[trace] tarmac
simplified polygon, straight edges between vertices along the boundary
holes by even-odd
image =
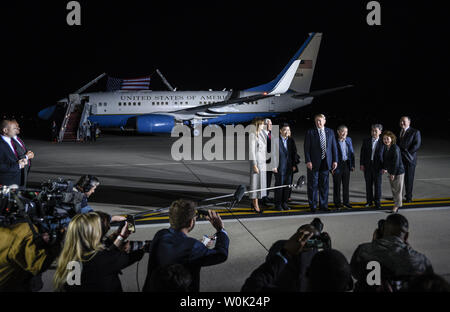
[[[239,184],[249,185],[249,160],[200,160],[176,161],[171,158],[171,146],[177,139],[168,135],[134,136],[123,134],[103,134],[95,143],[62,142],[57,144],[40,140],[25,140],[26,146],[35,153],[29,178],[29,186],[36,187],[46,179],[61,177],[76,180],[83,174],[97,175],[101,183],[97,191],[89,200],[93,208],[115,215],[147,212],[146,217],[137,223],[137,232],[131,236],[131,240],[150,240],[159,229],[168,227],[168,216],[157,209],[168,207],[173,200],[180,198],[199,200],[233,193]],[[383,178],[382,192],[383,200],[383,210],[364,209],[365,189],[363,174],[359,169],[359,152],[362,140],[368,133],[350,132],[356,153],[356,167],[350,179],[350,198],[353,208],[337,212],[330,203],[333,212],[310,214],[307,205],[306,186],[292,191],[291,210],[282,212],[266,209],[263,214],[256,214],[250,210],[250,201],[245,197],[231,212],[222,205],[216,208],[223,217],[230,240],[229,257],[225,263],[203,268],[201,272],[201,291],[239,291],[245,280],[264,260],[268,249],[276,240],[289,238],[300,225],[311,222],[314,217],[320,217],[324,224],[324,230],[330,234],[334,248],[340,250],[349,261],[358,244],[370,241],[378,220],[385,217],[392,206],[391,193],[387,176]],[[413,203],[404,205],[399,212],[405,215],[410,223],[410,244],[417,250],[427,255],[431,261],[436,272],[450,281],[450,185],[450,143],[448,139],[423,135],[416,171]],[[124,270],[121,278],[124,291],[138,291],[142,286],[146,275],[148,254],[140,262]],[[300,172],[294,178],[306,173],[303,150],[304,129],[292,132],[302,161],[299,166]],[[190,236],[200,239],[204,234],[213,234],[214,230],[208,221],[198,221]],[[44,284],[42,291],[52,291],[51,280],[54,272],[53,268],[43,274]],[[329,202],[332,203],[332,183],[330,178]],[[242,224],[257,237],[261,244],[246,230]]]

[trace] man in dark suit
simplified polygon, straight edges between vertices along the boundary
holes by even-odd
[[[306,134],[304,145],[305,160],[307,167],[307,179],[308,199],[311,211],[315,213],[317,205],[317,196],[319,192],[319,209],[323,211],[329,211],[328,206],[329,176],[329,172],[336,169],[337,165],[337,148],[335,135],[333,130],[325,127],[326,120],[324,114],[319,114],[314,117],[316,127],[308,130]]]
[[[216,241],[214,249],[207,248],[203,243],[186,235],[195,227],[196,213],[195,205],[192,201],[182,200],[178,200],[173,202],[169,210],[169,220],[171,227],[167,229],[163,229],[157,232],[150,246],[150,251],[147,275],[143,291],[150,291],[152,283],[152,273],[160,267],[175,264],[181,264],[185,266],[191,274],[192,280],[189,291],[198,292],[200,281],[200,270],[202,266],[208,266],[218,264],[226,261],[228,254],[229,239],[227,234],[224,230],[222,221],[219,215],[213,211],[208,211],[209,215],[208,219],[216,230]]]
[[[293,172],[297,170],[296,163],[296,156],[297,152],[294,140],[288,136],[290,129],[289,125],[286,123],[281,126],[280,131],[279,143],[278,145],[279,151],[276,163],[277,167],[273,169],[275,176],[275,186],[287,185],[292,183]],[[290,209],[287,204],[289,196],[289,188],[281,188],[275,189],[275,210],[281,211]]]
[[[27,163],[25,167],[21,170],[21,179],[20,186],[22,187],[26,187],[26,184],[28,176],[31,166],[31,161],[34,157],[34,153],[31,151],[27,149],[24,142],[20,139],[18,135],[20,134],[20,128],[18,122],[15,120],[11,120],[15,134],[12,139],[17,152],[19,156],[19,159],[26,159]]]
[[[367,202],[365,207],[371,207],[375,203],[376,209],[380,209],[382,175],[383,159],[384,145],[380,136],[383,128],[381,124],[373,124],[371,130],[371,137],[364,140],[361,148],[360,159],[360,169],[364,172],[364,176],[366,184],[366,196]]]
[[[1,132],[0,147],[0,185],[6,185],[8,186],[13,184],[20,185],[21,179],[21,171],[25,166],[28,160],[24,159],[20,159],[18,154],[14,143],[12,138],[15,134],[15,126],[11,121],[7,120],[2,120],[0,123]]]
[[[401,130],[399,135],[397,144],[400,148],[402,156],[402,160],[405,168],[405,176],[404,180],[405,186],[405,202],[412,202],[413,180],[414,182],[415,169],[417,162],[417,152],[420,147],[421,143],[421,135],[419,130],[410,127],[411,119],[407,116],[403,116],[400,120],[400,124]]]
[[[333,200],[336,208],[338,209],[342,208],[341,195],[340,196],[341,185],[342,183],[343,195],[343,205],[347,208],[352,208],[349,201],[349,190],[350,172],[354,170],[355,166],[355,162],[354,151],[351,138],[347,136],[348,134],[348,128],[344,125],[340,125],[337,130],[338,136],[337,140],[338,158],[338,165],[336,169],[332,172],[333,176]]]

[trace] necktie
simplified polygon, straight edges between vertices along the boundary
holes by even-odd
[[[17,144],[14,139],[11,139],[11,145],[13,146],[14,152],[16,157],[19,158],[18,156],[17,149],[16,143]]]
[[[17,141],[22,145],[23,149],[27,150],[26,149],[24,143],[19,137],[17,137]]]
[[[402,129],[400,136],[400,138],[404,138],[403,137],[405,133],[405,129]]]
[[[322,151],[321,159],[325,159],[326,149],[325,134],[323,129],[321,129],[320,131],[319,129],[320,139],[320,143]]]
[[[373,139],[372,140],[372,147],[371,158],[372,162],[374,159],[374,152],[375,154],[377,140]]]

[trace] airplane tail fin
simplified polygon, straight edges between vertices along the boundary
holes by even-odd
[[[306,93],[310,91],[311,84],[318,54],[322,37],[322,33],[310,33],[308,38],[292,58],[282,71],[275,79],[268,83],[245,90],[246,91],[268,92],[274,89],[285,75],[295,61],[299,60],[300,63],[290,84],[289,89],[295,92],[302,92]]]

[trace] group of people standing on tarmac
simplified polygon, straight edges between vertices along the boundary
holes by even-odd
[[[99,132],[98,123],[84,122],[80,127],[79,129],[80,133],[80,140],[84,142],[95,142],[98,135],[100,131]]]
[[[82,124],[79,128],[79,137],[81,142],[95,142],[100,133],[100,130],[98,124],[94,122],[87,121]],[[51,127],[51,139],[53,143],[57,143],[58,141],[58,128],[56,122],[57,121],[53,121]]]
[[[366,189],[366,208],[373,207],[380,210],[382,175],[387,173],[394,201],[392,212],[396,213],[403,204],[412,202],[412,194],[415,169],[417,162],[417,152],[421,144],[421,138],[420,131],[411,127],[411,118],[403,115],[400,119],[400,132],[397,137],[392,131],[383,131],[382,124],[372,124],[371,129],[371,136],[363,140],[360,155],[360,169],[364,174]],[[304,142],[304,152],[307,171],[307,191],[309,207],[313,214],[317,209],[328,212],[329,175],[331,172],[333,183],[333,199],[335,207],[339,210],[343,208],[352,208],[349,196],[349,187],[350,175],[355,169],[355,153],[352,140],[348,135],[348,126],[342,125],[337,128],[337,136],[332,129],[325,127],[326,119],[323,114],[317,114],[314,118],[315,126],[307,131]],[[253,123],[255,127],[255,133],[250,133],[250,191],[255,190],[250,195],[253,210],[258,213],[262,213],[258,200],[262,198],[262,203],[265,207],[269,201],[265,188],[270,187],[272,175],[275,175],[275,186],[291,185],[294,173],[298,171],[300,160],[295,143],[291,136],[289,124],[280,124],[279,149],[278,154],[271,153],[271,136],[272,122],[268,119],[255,119]],[[275,189],[275,210],[281,211],[290,209],[287,204],[290,197],[290,188],[284,187]],[[279,158],[273,168],[269,168],[266,152]]]

